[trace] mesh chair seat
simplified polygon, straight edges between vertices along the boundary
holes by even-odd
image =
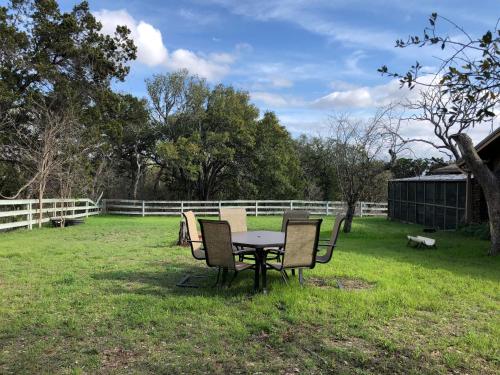
[[[193,250],[193,257],[198,260],[205,260],[206,258],[205,250],[201,249],[199,250]]]
[[[255,267],[254,266],[253,264],[250,264],[242,262],[236,261],[234,266],[236,271],[239,271],[237,272],[251,268]]]

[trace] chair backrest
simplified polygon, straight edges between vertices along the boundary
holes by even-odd
[[[221,208],[219,211],[219,219],[222,221],[227,221],[230,225],[232,232],[247,232],[247,217],[245,208]]]
[[[322,219],[315,219],[313,220],[289,220],[286,225],[285,235],[284,252],[282,263],[284,268],[300,268],[305,267],[310,268],[314,268],[316,259],[316,251],[318,243]]]
[[[199,219],[202,233],[202,238],[205,251],[207,265],[211,267],[224,267],[230,269],[235,269],[235,262],[233,252],[231,233],[231,227],[227,221],[207,220]]]
[[[341,224],[345,221],[346,217],[345,215],[337,215],[335,219],[335,220],[330,238],[327,248],[327,251],[324,257],[325,258],[325,262],[329,262],[331,260],[336,243],[340,232]]]
[[[309,212],[304,210],[286,210],[283,215],[282,225],[281,230],[281,232],[285,232],[287,222],[291,219],[294,220],[305,220],[309,219]]]
[[[199,234],[196,223],[196,219],[195,215],[193,211],[187,211],[182,213],[183,216],[186,223],[189,240],[194,241],[199,241],[201,240]],[[195,250],[200,250],[202,246],[202,242],[190,242],[192,252],[197,251]]]

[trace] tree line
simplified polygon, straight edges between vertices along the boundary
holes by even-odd
[[[0,194],[3,198],[88,196],[95,199],[102,194],[108,197],[142,199],[306,199],[345,200],[348,205],[348,230],[355,204],[358,200],[386,200],[386,179],[422,174],[444,163],[442,159],[406,159],[399,157],[414,142],[426,143],[454,160],[461,160],[481,185],[488,207],[493,254],[500,253],[500,177],[478,155],[467,132],[474,127],[494,122],[499,99],[500,31],[497,27],[478,38],[471,37],[461,27],[433,13],[422,35],[395,42],[397,47],[438,45],[442,49],[451,48],[450,58],[443,60],[432,81],[421,80],[421,66],[418,62],[403,74],[392,72],[384,65],[379,72],[400,79],[402,85],[419,89],[416,100],[393,104],[377,110],[370,119],[361,119],[345,114],[335,114],[329,119],[330,132],[327,136],[293,138],[272,111],[260,114],[246,92],[224,84],[212,85],[184,70],[156,75],[146,80],[147,99],[112,91],[111,82],[125,80],[137,51],[126,26],[118,26],[113,36],[101,34],[102,26],[91,13],[87,2],[77,3],[70,12],[61,12],[56,0],[12,0],[0,9],[0,180]],[[415,138],[404,136],[404,126],[412,121],[430,125],[429,137]],[[439,22],[449,23],[461,37],[439,36],[434,25]]]
[[[11,1],[7,7],[0,7],[0,37],[5,42],[0,47],[0,131],[0,193],[4,198],[89,196],[95,199],[102,193],[109,197],[140,199],[318,199],[342,199],[338,174],[332,163],[332,139],[317,137],[293,138],[272,111],[259,114],[259,110],[252,104],[248,93],[222,84],[210,85],[202,78],[191,75],[185,70],[156,75],[146,80],[147,99],[112,91],[112,80],[124,81],[129,71],[129,64],[136,56],[136,48],[126,27],[117,27],[114,36],[102,35],[100,23],[94,18],[86,2],[79,3],[69,12],[61,12],[56,1]],[[385,200],[383,180],[364,192],[364,199]]]

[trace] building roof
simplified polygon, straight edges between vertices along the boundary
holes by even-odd
[[[478,153],[482,160],[488,162],[498,156],[500,149],[500,126],[491,133],[476,145],[475,147]],[[464,167],[465,163],[463,159],[460,159],[457,163],[459,167]]]
[[[438,168],[435,169],[428,173],[431,175],[454,174],[461,174],[463,173],[461,169],[459,168],[457,164],[453,163],[452,163],[445,166]]]
[[[439,181],[465,181],[468,177],[464,174],[442,174],[438,175],[428,175],[415,177],[396,179],[389,180],[392,181],[403,181],[412,182]]]

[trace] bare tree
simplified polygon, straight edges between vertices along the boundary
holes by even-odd
[[[54,175],[60,161],[58,151],[60,139],[68,125],[72,120],[71,114],[64,112],[57,113],[51,109],[50,105],[46,103],[35,103],[30,113],[30,119],[27,123],[17,126],[15,131],[10,134],[10,143],[1,150],[3,154],[9,153],[9,158],[19,164],[26,172],[29,177],[26,183],[12,196],[9,197],[1,196],[10,199],[15,199],[25,191],[29,189],[36,192],[38,203],[38,224],[41,228],[43,217],[43,200],[49,179]]]
[[[477,119],[476,113],[484,103],[468,100],[466,96],[459,100],[456,93],[452,98],[445,87],[439,85],[429,87],[420,91],[420,97],[414,102],[406,105],[413,113],[404,120],[409,121],[418,121],[422,126],[426,126],[432,129],[432,136],[428,138],[413,138],[401,136],[401,129],[393,129],[393,134],[397,137],[399,145],[407,145],[414,142],[423,142],[450,156],[455,161],[463,160],[467,171],[472,173],[481,187],[487,204],[492,245],[489,254],[494,255],[500,253],[500,177],[481,159],[476,150],[471,139],[467,134],[470,129],[480,124],[484,126],[485,119]],[[488,120],[493,125],[494,117]],[[448,109],[453,106],[453,110]]]
[[[480,158],[467,132],[474,127],[494,123],[500,102],[500,33],[498,20],[493,31],[487,30],[481,38],[472,37],[463,28],[446,18],[433,13],[429,19],[430,26],[424,29],[423,36],[410,36],[407,41],[400,40],[396,41],[396,46],[402,48],[413,46],[439,45],[442,49],[451,48],[450,56],[441,61],[441,65],[430,83],[419,79],[422,66],[417,62],[404,74],[390,72],[386,65],[380,68],[379,72],[400,79],[401,84],[411,87],[420,86],[430,89],[421,91],[421,96],[414,109],[419,113],[415,119],[433,125],[435,139],[400,139],[405,142],[420,141],[431,145],[442,152],[449,153],[457,160],[463,160],[468,171],[472,172],[483,191],[488,208],[491,239],[490,255],[500,254],[500,177],[497,171],[493,171],[484,160]],[[453,26],[455,37],[439,35],[436,31],[436,22],[444,23]]]
[[[331,136],[329,138],[331,145],[331,159],[334,166],[343,198],[347,204],[346,221],[344,227],[344,232],[350,232],[357,203],[365,192],[369,190],[374,179],[390,166],[390,161],[384,162],[383,157],[384,151],[395,149],[390,146],[391,139],[386,131],[389,109],[385,108],[378,111],[374,117],[366,121],[353,119],[347,115],[338,115],[331,118],[330,123]],[[391,153],[391,160],[395,158],[396,152],[393,158]]]

